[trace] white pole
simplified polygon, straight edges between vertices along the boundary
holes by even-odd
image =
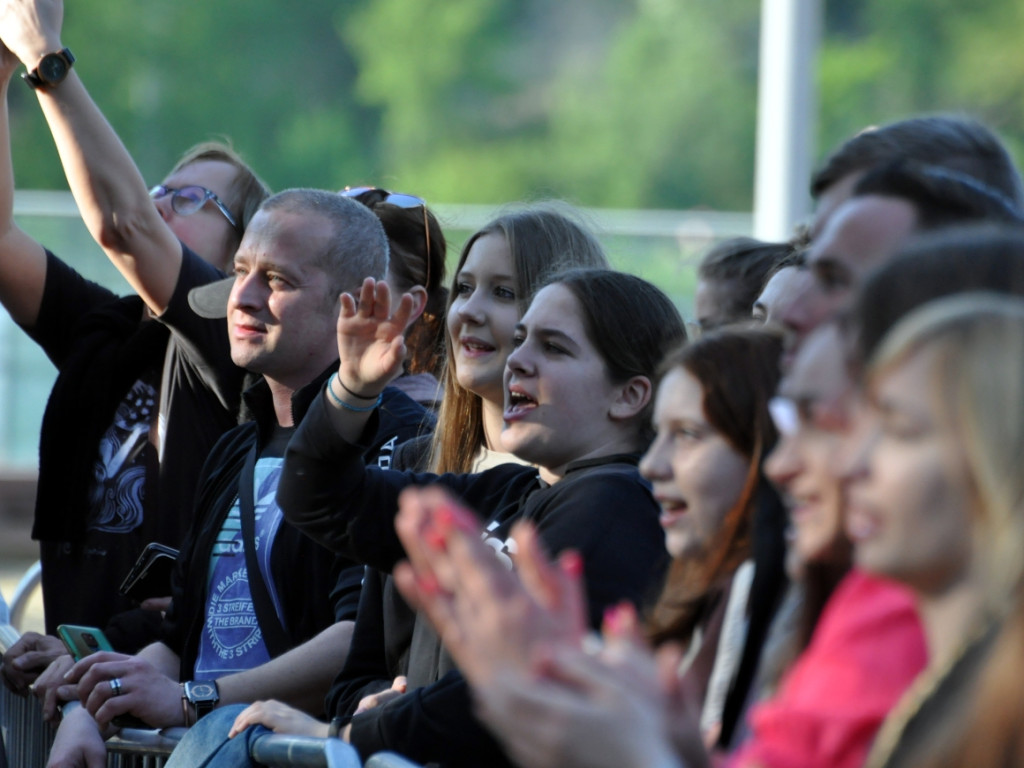
[[[816,55],[821,33],[821,0],[762,0],[761,19],[754,209],[754,237],[773,241],[789,239],[795,226],[810,213],[809,181],[812,170],[816,121],[815,77],[816,71]]]

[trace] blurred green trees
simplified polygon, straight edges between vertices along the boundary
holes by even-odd
[[[370,182],[414,192],[436,202],[492,202],[560,195],[585,206],[748,209],[751,205],[759,9],[757,0],[351,0],[347,2],[246,0],[126,3],[115,0],[77,0],[67,4],[64,41],[78,57],[77,69],[147,175],[155,183],[189,144],[212,137],[229,137],[274,188],[299,185],[331,187]],[[826,36],[819,67],[820,103],[818,156],[857,129],[923,111],[968,111],[994,126],[1016,151],[1024,151],[1024,61],[1017,49],[1024,6],[1015,0],[827,0]],[[61,169],[31,91],[12,88],[15,163],[19,187],[64,188]]]

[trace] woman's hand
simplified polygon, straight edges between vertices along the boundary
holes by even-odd
[[[337,327],[337,337],[340,362],[338,377],[345,395],[353,395],[361,400],[373,400],[393,378],[400,373],[406,354],[404,333],[412,315],[413,301],[411,295],[403,294],[393,313],[390,290],[386,282],[367,278],[360,289],[358,300],[348,293],[341,294],[341,305]]]
[[[622,766],[661,768],[683,765],[668,736],[666,702],[650,652],[635,646],[622,646],[609,655],[607,646],[599,655],[561,646],[539,664],[534,675],[511,674],[509,669],[498,673],[493,685],[473,690],[479,716],[491,729],[517,763],[535,768],[615,768]]]
[[[354,713],[356,715],[384,705],[390,701],[406,693],[407,689],[407,679],[405,675],[400,675],[395,678],[390,688],[374,694],[367,695],[360,700]]]
[[[564,553],[558,564],[552,564],[542,548],[534,528],[526,523],[513,528],[518,572],[513,571],[508,559],[483,542],[477,518],[437,487],[419,489],[408,489],[402,493],[396,529],[410,559],[394,570],[395,583],[405,598],[427,614],[464,675],[474,685],[487,685],[500,668],[511,667],[525,673],[531,666],[537,649],[553,645],[581,646],[585,631],[585,604],[581,579],[582,564],[577,553]]]
[[[294,708],[275,700],[256,701],[239,713],[227,736],[231,739],[251,726],[262,725],[276,733],[323,738],[327,738],[329,725],[320,721]]]

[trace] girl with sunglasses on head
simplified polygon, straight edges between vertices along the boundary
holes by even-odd
[[[648,596],[666,556],[657,506],[637,470],[637,461],[649,438],[652,386],[658,359],[686,336],[680,316],[665,295],[639,278],[600,269],[563,272],[537,293],[516,329],[504,377],[503,446],[537,467],[506,463],[477,474],[419,474],[366,470],[358,459],[364,432],[373,427],[377,393],[400,362],[403,353],[400,331],[411,302],[404,296],[393,315],[389,289],[368,279],[357,300],[344,295],[338,345],[344,362],[291,444],[279,497],[292,521],[328,546],[354,554],[384,572],[405,555],[392,525],[400,491],[415,484],[441,483],[480,508],[490,544],[503,560],[513,553],[503,551],[510,526],[519,518],[535,520],[544,545],[554,552],[576,551],[568,557],[584,575],[588,593],[587,620],[596,627],[606,607],[625,599],[638,604]],[[382,749],[393,749],[423,763],[501,765],[508,761],[473,717],[463,679],[437,639],[433,640],[435,663],[410,684],[411,692],[339,727],[364,757]],[[257,721],[274,726],[281,713],[273,702],[253,705],[235,721],[236,734]],[[329,726],[312,722],[297,732],[325,736]]]
[[[444,367],[444,352],[445,314],[448,292],[444,286],[446,266],[447,243],[438,220],[422,198],[403,193],[392,193],[376,187],[347,187],[338,194],[354,198],[368,207],[379,217],[388,238],[391,257],[387,281],[395,294],[412,293],[423,302],[423,311],[406,332],[407,356],[402,375],[390,383],[424,406],[436,409],[440,404],[442,392],[438,379]]]

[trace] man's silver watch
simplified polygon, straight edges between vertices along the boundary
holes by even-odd
[[[216,681],[189,681],[184,683],[183,694],[194,712],[194,722],[196,722],[214,709],[219,700],[219,691]]]

